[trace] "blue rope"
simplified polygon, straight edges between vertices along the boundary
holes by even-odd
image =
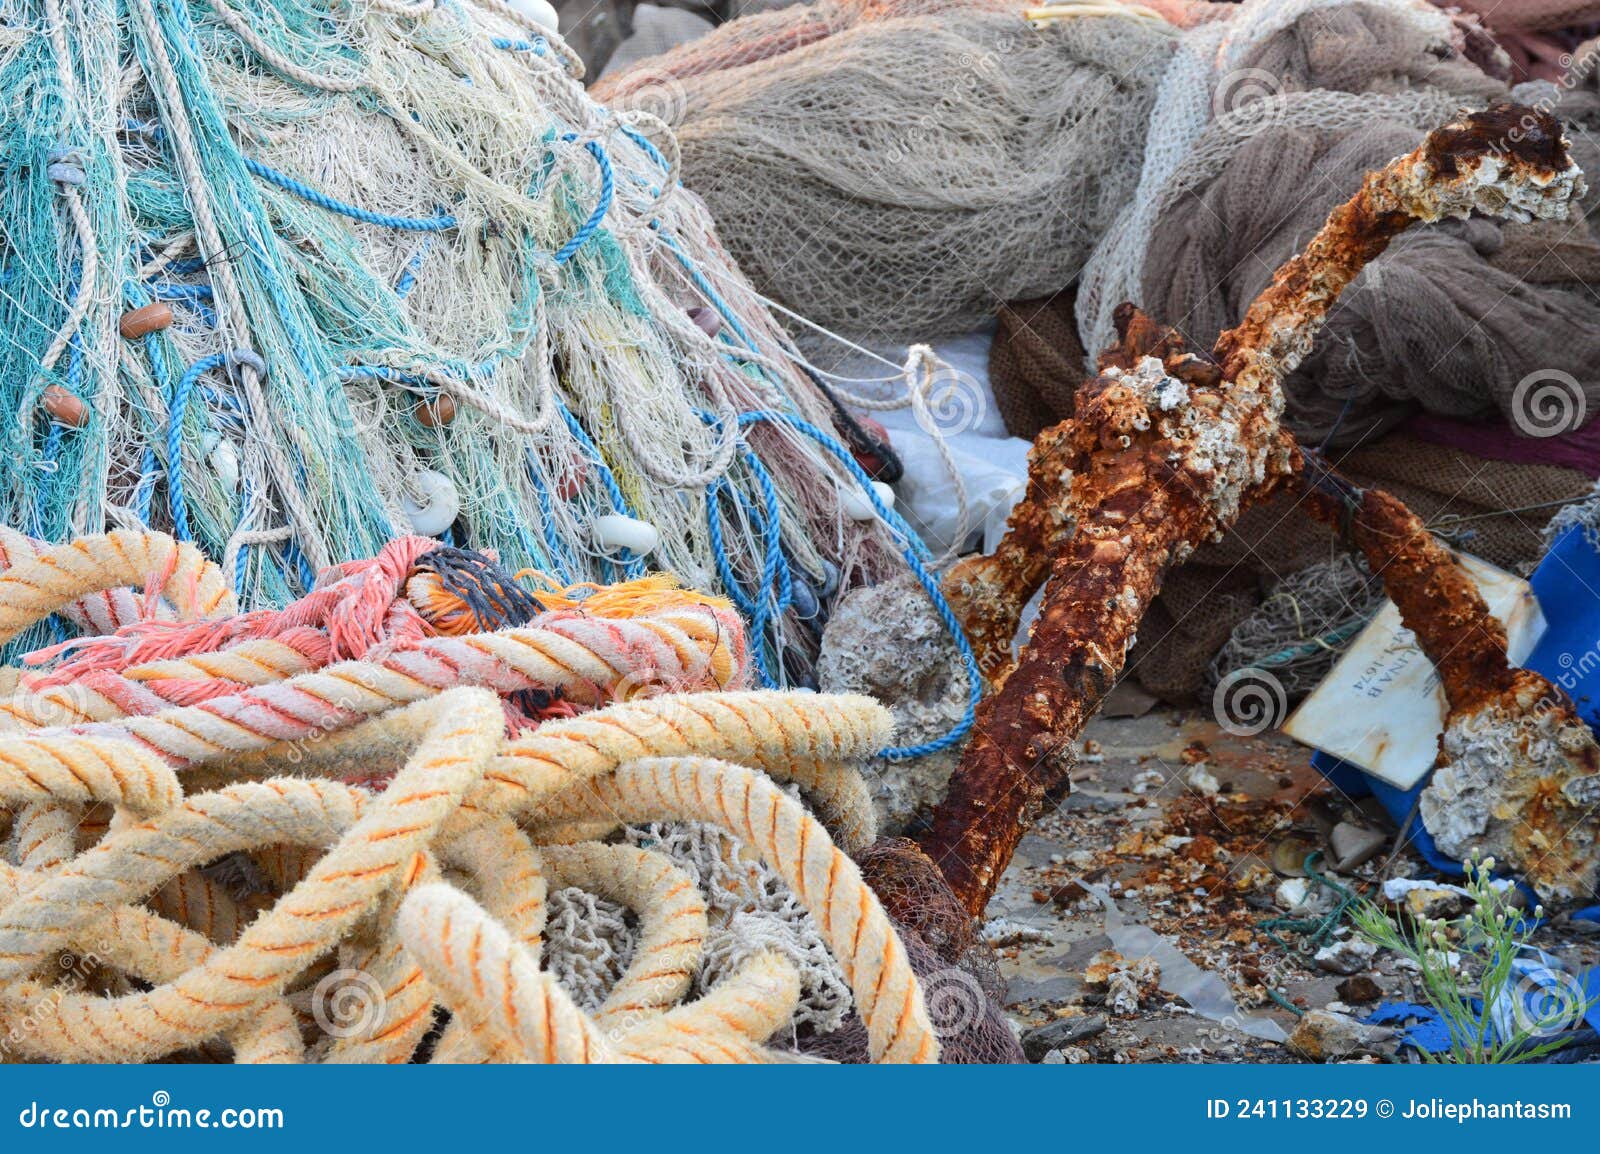
[[[207,285],[198,285],[165,283],[152,286],[152,294],[155,300],[184,303],[198,315],[202,323],[213,329],[217,326],[217,319],[214,311],[203,302],[214,300],[213,290]]]
[[[147,441],[141,454],[140,477],[134,491],[133,508],[140,522],[148,528],[155,487],[160,471],[153,445]],[[151,376],[158,392],[165,396],[171,395],[171,379],[161,352],[159,341],[153,338],[136,342],[143,347],[148,360]],[[151,299],[139,284],[130,281],[125,289],[130,307],[137,308],[148,304]]]
[[[243,543],[236,554],[233,587],[236,591],[244,589],[248,566],[250,546]],[[242,477],[239,507],[242,511],[249,508],[252,495],[252,490],[248,477]]]
[[[396,367],[377,365],[348,365],[339,367],[336,373],[337,378],[342,382],[367,379],[414,387],[434,387],[426,375]]]
[[[457,227],[457,220],[453,215],[443,214],[430,218],[415,218],[376,213],[336,199],[251,157],[242,156],[243,164],[253,174],[315,205],[362,222],[402,230],[426,232],[443,232]]]
[[[189,526],[184,486],[182,458],[182,440],[183,426],[194,387],[201,376],[228,363],[228,354],[210,354],[192,364],[175,386],[169,405],[169,420],[167,436],[168,471],[168,498],[174,526],[174,535],[181,541],[193,541]]]
[[[214,293],[211,285],[164,282],[156,284],[150,288],[155,299],[168,302],[177,301],[189,302],[196,301],[210,301],[214,299]]]
[[[610,161],[603,148],[596,141],[586,141],[584,147],[596,161],[601,177],[600,196],[595,208],[582,226],[554,255],[554,263],[559,266],[570,260],[593,236],[610,207],[614,196],[614,177]],[[578,140],[576,133],[567,133],[561,139],[571,142]]]
[[[173,261],[166,266],[166,270],[176,275],[189,275],[202,271],[208,267],[205,258],[196,257]]]
[[[926,547],[904,521],[882,502],[872,485],[871,480],[844,445],[815,426],[793,415],[769,410],[744,412],[738,419],[742,428],[760,423],[781,424],[809,437],[841,463],[855,478],[879,515],[895,530],[902,544],[902,556],[929,597],[937,613],[960,653],[968,683],[968,698],[962,717],[951,730],[939,738],[912,746],[886,748],[877,755],[890,760],[908,760],[943,750],[960,742],[972,728],[983,685],[976,658],[954,614],[925,562],[928,555]]]
[[[405,299],[415,287],[418,272],[432,245],[433,239],[430,235],[418,248],[401,272],[394,285],[394,292],[399,299]]]
[[[733,494],[749,507],[724,477],[718,477],[708,488],[708,527],[714,559],[721,580],[735,604],[750,620],[762,687],[774,687],[780,682],[767,656],[766,634],[769,621],[785,612],[793,603],[793,575],[782,549],[780,507],[776,485],[762,461],[742,442],[740,454],[761,488],[764,508],[757,510],[764,546],[763,569],[758,597],[747,597],[741,589],[726,551],[721,525],[720,498],[725,493]]]
[[[552,397],[559,405],[561,414],[569,430],[587,452],[590,464],[594,467],[609,498],[614,512],[631,517],[635,516],[619,486],[611,469],[590,437],[564,403],[557,397]],[[632,579],[642,576],[647,571],[642,558],[635,557],[631,550],[623,548],[620,552],[626,577]]]
[[[534,489],[540,507],[542,536],[554,575],[565,583],[572,582],[571,574],[577,570],[568,547],[556,533],[553,501],[535,466],[534,449],[526,448],[525,452],[525,469]],[[529,549],[530,555],[537,555],[537,550]]]
[[[491,42],[496,49],[517,52],[531,52],[538,56],[546,55],[548,48],[548,41],[542,37],[537,37],[532,41],[499,37],[492,37]]]

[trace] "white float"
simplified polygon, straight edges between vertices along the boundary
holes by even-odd
[[[841,507],[851,519],[860,522],[873,520],[878,514],[871,500],[858,488],[853,487],[840,490]],[[895,498],[894,491],[887,483],[873,480],[872,487],[885,507],[890,509],[894,508]]]
[[[593,524],[593,539],[598,547],[607,551],[626,549],[638,556],[642,556],[655,550],[660,542],[660,533],[652,524],[638,519],[617,514],[610,514],[597,517]]]
[[[420,470],[409,479],[402,497],[402,508],[410,522],[413,532],[425,536],[436,537],[444,533],[456,519],[460,510],[460,498],[455,484],[448,476],[433,470]]]
[[[537,23],[552,32],[559,32],[557,12],[547,0],[507,0],[509,7],[528,19]]]

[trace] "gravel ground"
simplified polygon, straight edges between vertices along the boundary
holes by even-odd
[[[1281,876],[1271,866],[1299,859],[1305,847],[1325,847],[1325,830],[1339,819],[1380,827],[1371,801],[1356,803],[1335,793],[1309,765],[1307,750],[1276,734],[1235,737],[1199,714],[1159,709],[1135,719],[1097,718],[1088,728],[1071,795],[1027,836],[987,911],[987,935],[994,941],[1008,986],[1008,1008],[1035,1060],[1052,1050],[1049,1061],[1304,1061],[1286,1046],[1243,1031],[1240,1019],[1270,1020],[1289,1033],[1299,1017],[1270,997],[1269,989],[1303,1010],[1331,1009],[1362,1017],[1372,1008],[1355,997],[1419,1000],[1415,976],[1396,955],[1381,953],[1351,976],[1317,967],[1303,935],[1281,932],[1288,949],[1262,932],[1260,922],[1281,915]],[[1113,946],[1099,895],[1111,897],[1124,924],[1148,926],[1196,965],[1224,980],[1238,1010],[1217,1021],[1200,1015],[1170,992],[1182,978],[1101,955]],[[1575,924],[1541,931],[1538,943],[1575,971],[1596,963],[1600,939]],[[1388,863],[1393,826],[1382,826],[1387,842],[1373,860],[1342,878],[1368,889],[1381,877],[1429,877],[1418,861],[1402,852]],[[1394,1058],[1396,1043],[1368,1036],[1346,1056],[1347,1061]],[[1334,944],[1351,937],[1346,927],[1327,940]]]

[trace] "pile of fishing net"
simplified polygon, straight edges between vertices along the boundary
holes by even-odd
[[[1054,291],[1072,279],[1138,180],[1145,123],[1174,40],[1171,27],[1140,15],[1072,19],[1035,29],[1005,0],[825,0],[731,22],[700,39],[602,80],[594,90],[603,99],[653,111],[677,129],[685,183],[706,200],[732,253],[760,289],[813,320],[857,337],[892,340],[968,331],[1002,301]]]
[[[888,743],[888,712],[866,697],[749,690],[753,660],[739,617],[724,599],[688,592],[661,575],[614,586],[558,589],[519,581],[486,556],[413,536],[323,573],[314,590],[282,609],[239,613],[221,569],[163,533],[119,531],[53,547],[7,531],[0,585],[0,638],[9,640],[49,613],[82,626],[85,636],[32,655],[0,679],[0,1054],[6,1060],[769,1062],[814,1055],[849,1061],[1015,1060],[1018,1053],[969,919],[915,847],[876,841],[871,796],[856,766]],[[909,911],[891,919],[879,890]]]
[[[1510,4],[1489,0],[1454,0],[1449,4],[1436,0],[1436,5],[1462,22],[1493,50],[1495,61],[1514,81],[1532,78],[1556,81],[1569,74],[1575,48],[1600,29],[1600,4],[1592,0],[1519,0]]]
[[[512,569],[535,568],[559,584],[638,577],[648,564],[731,596],[752,624],[762,681],[806,683],[819,608],[837,588],[878,579],[920,548],[834,438],[836,411],[796,360],[787,338],[719,245],[703,205],[680,187],[672,134],[643,112],[614,113],[585,94],[563,41],[501,0],[85,0],[19,0],[0,24],[0,101],[13,112],[0,127],[0,332],[0,436],[11,449],[0,520],[50,542],[111,528],[167,530],[221,564],[247,607],[287,605],[333,563],[368,556],[407,531],[496,553]]]
[[[1438,59],[1448,44],[1449,25],[1402,6],[1365,2],[1315,8],[1275,31],[1232,43],[1235,69],[1268,77],[1277,94],[1247,101],[1209,123],[1190,144],[1183,165],[1152,195],[1155,215],[1138,282],[1130,291],[1158,316],[1174,318],[1195,343],[1208,347],[1333,208],[1354,193],[1366,173],[1414,147],[1451,104],[1480,105],[1505,88],[1465,63]],[[1387,430],[1416,409],[1444,417],[1475,418],[1497,411],[1508,419],[1529,418],[1516,386],[1532,370],[1571,371],[1582,385],[1584,404],[1600,403],[1600,306],[1578,272],[1552,255],[1552,229],[1478,219],[1407,233],[1361,275],[1303,365],[1288,379],[1288,411],[1297,435],[1312,443],[1355,444]],[[1574,131],[1575,158],[1590,172],[1600,160],[1600,148]],[[1567,244],[1591,243],[1586,221],[1558,228]]]

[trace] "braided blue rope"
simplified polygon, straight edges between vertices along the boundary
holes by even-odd
[[[456,228],[457,220],[453,215],[443,214],[430,218],[415,218],[376,213],[339,200],[315,189],[309,185],[248,156],[242,156],[243,164],[253,174],[315,205],[362,222],[402,230],[437,233]]]
[[[593,236],[610,207],[614,197],[614,177],[610,161],[603,148],[596,141],[586,141],[583,146],[595,160],[600,172],[601,180],[600,194],[596,206],[579,230],[554,255],[554,263],[559,266],[570,260]],[[571,142],[578,140],[576,133],[567,133],[561,139]]]
[[[394,292],[399,299],[404,300],[414,288],[421,265],[432,247],[433,237],[429,236],[418,248],[402,270],[394,285]]]
[[[925,562],[928,555],[926,547],[904,521],[882,502],[873,487],[870,478],[843,444],[808,422],[790,414],[766,410],[742,413],[738,419],[742,428],[761,423],[782,424],[810,438],[842,464],[857,481],[877,512],[896,532],[902,546],[902,556],[929,597],[937,613],[960,653],[968,684],[968,697],[962,717],[950,731],[934,740],[911,746],[885,748],[878,755],[889,760],[909,760],[955,746],[971,731],[983,689],[982,677],[972,648]]]
[[[587,452],[589,462],[594,468],[610,500],[614,512],[631,517],[635,516],[619,486],[612,471],[593,441],[565,404],[559,397],[552,396],[559,406],[559,410],[569,430]],[[633,579],[644,575],[646,568],[642,558],[635,557],[631,550],[621,549],[620,554],[627,579]]]
[[[148,528],[155,487],[160,471],[153,445],[147,440],[141,454],[140,477],[134,491],[133,509],[141,523]],[[159,394],[170,397],[172,383],[163,358],[159,341],[145,338],[137,343],[145,352],[149,365],[151,377]],[[146,305],[152,300],[138,283],[130,281],[125,290],[129,306],[134,309]]]
[[[176,275],[191,275],[207,268],[207,261],[203,258],[196,257],[172,261],[166,265],[166,270]]]
[[[346,365],[337,369],[336,376],[341,382],[368,379],[414,387],[434,388],[426,375],[397,367],[378,365]]]
[[[243,543],[236,554],[233,579],[233,589],[238,590],[244,589],[248,566],[250,546]],[[241,477],[240,510],[248,509],[252,498],[252,490],[248,477]]]
[[[727,554],[722,531],[720,499],[724,493],[732,494],[748,508],[748,503],[730,485],[725,476],[717,478],[708,488],[707,517],[714,560],[722,583],[737,607],[750,619],[759,676],[764,688],[779,685],[779,679],[768,659],[766,637],[769,622],[786,611],[793,603],[793,574],[782,549],[779,499],[775,483],[762,462],[745,444],[740,443],[740,453],[762,491],[763,507],[757,511],[763,542],[763,567],[758,596],[748,598],[742,590]]]
[[[548,41],[542,37],[537,37],[531,41],[501,37],[492,37],[491,42],[496,49],[517,52],[531,52],[538,56],[546,56],[548,49]]]
[[[569,584],[573,579],[571,574],[577,570],[568,546],[556,533],[553,501],[537,470],[535,454],[533,448],[526,448],[524,452],[526,473],[533,486],[540,510],[541,534],[554,576]],[[529,549],[529,554],[536,556],[537,550]]]
[[[151,286],[151,293],[156,300],[171,302],[176,301],[185,302],[210,301],[214,299],[214,293],[211,285],[163,282]]]
[[[193,541],[189,526],[182,458],[182,432],[189,404],[198,379],[206,373],[226,365],[229,359],[227,354],[218,353],[209,355],[193,363],[175,385],[169,404],[169,418],[167,436],[167,451],[168,499],[174,527],[174,535],[181,541]]]
[[[166,302],[179,302],[187,304],[199,317],[202,323],[212,328],[216,328],[217,320],[214,310],[205,303],[214,299],[213,291],[209,285],[200,285],[163,283],[151,286],[154,299]]]

